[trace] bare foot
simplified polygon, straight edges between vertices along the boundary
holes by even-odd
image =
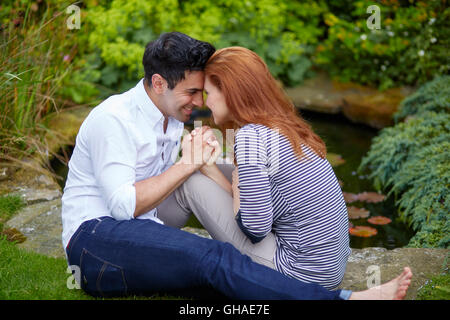
[[[379,286],[374,287],[364,291],[356,292],[352,293],[349,299],[352,300],[402,300],[406,296],[406,292],[411,282],[412,273],[409,267],[405,267],[403,272],[397,277],[386,283]]]

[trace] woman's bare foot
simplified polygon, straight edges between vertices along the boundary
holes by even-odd
[[[374,287],[364,291],[356,292],[352,293],[349,299],[352,300],[402,300],[406,296],[406,292],[411,282],[412,273],[409,267],[405,267],[403,272],[397,277],[386,283],[379,286]]]

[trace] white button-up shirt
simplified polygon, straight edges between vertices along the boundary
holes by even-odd
[[[73,234],[84,221],[103,216],[110,216],[118,220],[133,219],[136,203],[136,191],[134,186],[135,182],[161,174],[176,161],[180,146],[180,139],[183,133],[184,124],[170,116],[165,134],[163,128],[164,116],[154,104],[145,91],[142,79],[135,87],[122,94],[111,96],[92,110],[81,126],[77,136],[74,150],[69,163],[69,171],[62,199],[62,220],[63,226],[62,241],[65,249]],[[138,217],[140,219],[151,219],[161,222],[156,216],[156,208]]]

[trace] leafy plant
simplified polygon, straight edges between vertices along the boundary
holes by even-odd
[[[439,113],[450,113],[450,76],[441,76],[432,81],[425,84],[421,87],[413,94],[405,98],[399,111],[395,113],[393,117],[395,122],[398,123],[404,120],[408,117],[420,116],[422,114],[429,111]]]
[[[258,53],[268,65],[273,75],[289,86],[295,85],[311,75],[313,67],[323,68],[342,80],[377,86],[382,89],[400,85],[413,85],[426,82],[437,74],[445,74],[450,69],[447,50],[449,44],[447,35],[450,31],[450,10],[442,0],[405,2],[397,1],[381,1],[381,30],[369,30],[366,25],[367,15],[366,8],[374,3],[368,0],[348,1],[323,0],[303,2],[292,0],[268,0],[260,1],[220,0],[212,2],[207,0],[166,0],[141,2],[137,0],[86,0],[83,9],[83,30],[79,41],[83,41],[84,55],[74,61],[82,70],[76,76],[83,85],[84,94],[71,85],[67,91],[75,101],[83,101],[83,96],[95,90],[88,85],[89,81],[100,85],[104,96],[131,88],[143,74],[141,63],[145,45],[163,32],[180,31],[202,40],[210,42],[218,48],[230,46],[244,46]]]
[[[181,1],[173,0],[162,0],[157,2],[132,0],[114,0],[110,2],[102,2],[94,6],[87,3],[86,28],[91,31],[88,39],[89,51],[85,66],[89,70],[97,69],[100,73],[93,79],[102,85],[120,91],[130,88],[143,74],[141,63],[145,45],[163,32],[179,31],[201,40],[210,42],[218,48],[230,46],[243,46],[255,51],[264,59],[273,74],[287,84],[295,84],[301,82],[308,74],[312,65],[309,57],[314,51],[314,47],[325,29],[321,22],[321,17],[326,8],[323,1],[302,3],[292,0],[278,1],[272,0],[256,1],[220,0],[212,2],[208,0]]]
[[[401,218],[409,223],[417,233],[410,241],[409,246],[420,247],[439,247],[448,248],[450,244],[450,223],[448,216],[450,209],[449,191],[450,187],[450,164],[447,159],[450,152],[450,115],[448,108],[449,95],[447,90],[439,90],[449,81],[450,77],[446,76],[437,78],[419,89],[416,94],[404,100],[395,116],[396,119],[405,119],[392,127],[383,129],[379,135],[374,139],[370,150],[361,162],[358,172],[369,170],[376,189],[389,191],[387,195],[394,194]],[[431,106],[434,110],[442,112],[430,111]]]
[[[423,1],[380,1],[376,4],[380,7],[380,29],[369,30],[365,22],[369,17],[365,10],[375,2],[366,0],[349,2],[344,11],[336,5],[336,1],[328,1],[330,10],[325,16],[324,20],[328,27],[328,35],[324,42],[317,47],[317,54],[314,60],[315,64],[327,69],[334,76],[344,81],[353,81],[378,87],[382,89],[400,85],[413,85],[422,84],[439,74],[445,74],[449,72],[450,66],[448,56],[450,25],[450,8],[446,5],[446,1],[439,0]]]

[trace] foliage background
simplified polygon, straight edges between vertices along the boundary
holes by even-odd
[[[162,0],[158,1],[116,0],[110,1],[84,0],[82,38],[86,51],[82,61],[84,77],[104,87],[122,91],[128,88],[142,76],[141,59],[145,44],[161,33],[175,30],[186,33],[196,38],[213,43],[218,48],[235,45],[244,46],[255,51],[265,60],[274,76],[288,86],[296,85],[313,74],[313,70],[318,68],[326,70],[333,76],[343,81],[353,81],[382,89],[404,85],[419,85],[430,80],[436,75],[448,73],[450,69],[448,53],[450,28],[450,11],[445,0],[417,1],[398,1],[394,0],[372,1],[361,0],[353,1],[320,0],[316,1],[276,0],[218,0],[213,2],[206,0]],[[381,30],[369,30],[365,22],[370,15],[365,8],[376,3],[381,9]]]
[[[450,223],[449,219],[450,207],[450,164],[449,160],[450,150],[450,76],[442,76],[424,85],[415,93],[407,98],[402,102],[399,111],[393,116],[396,122],[395,126],[383,129],[377,137],[373,139],[370,151],[362,160],[359,171],[369,170],[375,186],[380,191],[388,191],[388,195],[394,194],[401,218],[410,224],[417,233],[410,241],[409,246],[414,247],[433,247],[450,248]]]
[[[449,172],[446,158],[449,153],[449,77],[441,77],[427,84],[437,76],[449,74],[449,57],[450,11],[446,0],[381,0],[377,1],[325,0],[307,1],[285,0],[160,0],[156,1],[120,0],[84,0],[76,3],[81,9],[81,29],[69,30],[66,25],[67,15],[66,8],[74,2],[62,0],[3,0],[0,5],[0,159],[17,160],[47,149],[43,137],[48,134],[47,119],[64,108],[82,104],[95,105],[106,96],[129,89],[144,75],[141,61],[145,45],[161,33],[175,30],[212,43],[218,48],[237,45],[252,49],[265,60],[274,76],[288,86],[299,84],[318,70],[325,70],[340,81],[351,81],[384,89],[396,86],[424,86],[414,95],[405,100],[395,118],[396,126],[384,129],[373,142],[372,149],[360,167],[369,170],[377,188],[395,194],[403,218],[418,231],[410,245],[448,247]],[[366,25],[368,5],[377,4],[381,10],[381,30],[369,30]]]
[[[324,21],[328,27],[326,40],[318,46],[315,58],[315,63],[326,68],[333,75],[343,81],[354,81],[365,84],[376,86],[383,90],[393,86],[406,85],[420,85],[432,79],[437,74],[448,74],[450,69],[448,49],[450,44],[450,9],[445,1],[398,1],[394,0],[372,1],[359,0],[357,1],[327,1],[329,10],[324,16]],[[366,10],[369,6],[377,3],[380,9],[380,29],[368,30],[366,20],[369,15]],[[348,3],[344,7],[343,2]]]

